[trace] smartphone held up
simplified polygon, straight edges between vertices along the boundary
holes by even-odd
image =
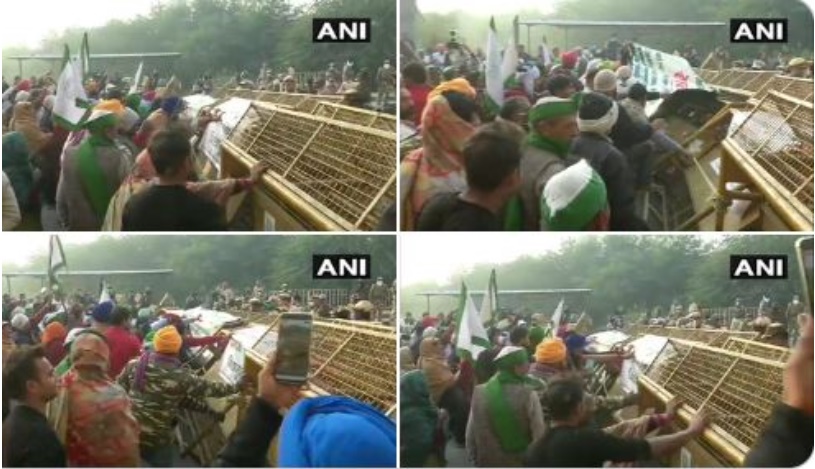
[[[308,380],[310,364],[310,352],[313,323],[313,318],[311,314],[303,313],[283,313],[280,318],[280,324],[277,344],[275,378],[278,382],[293,385],[302,385]]]

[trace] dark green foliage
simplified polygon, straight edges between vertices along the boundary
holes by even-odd
[[[357,236],[351,235],[303,236],[207,236],[164,235],[160,236],[130,236],[119,238],[103,237],[92,244],[80,245],[65,244],[65,253],[70,270],[112,270],[175,269],[171,276],[149,276],[115,277],[108,279],[118,293],[148,287],[161,296],[167,290],[180,302],[188,293],[201,287],[208,290],[224,280],[240,288],[251,287],[257,279],[263,279],[267,289],[276,289],[284,282],[291,288],[352,288],[356,281],[340,281],[312,280],[312,254],[368,254],[372,256],[371,275],[373,280],[378,276],[383,276],[386,282],[392,282],[396,273],[396,245],[394,236]],[[61,281],[67,292],[80,288],[96,292],[99,278],[62,277]],[[43,254],[33,259],[27,266],[3,266],[5,271],[45,271],[47,242],[43,242]],[[33,293],[39,289],[39,282],[15,278],[12,291]],[[46,239],[35,236],[37,241]]]
[[[803,294],[794,245],[797,235],[741,236],[710,238],[692,236],[586,236],[565,243],[558,251],[538,257],[524,257],[505,265],[477,265],[463,275],[470,289],[479,290],[486,288],[491,268],[496,267],[499,289],[530,289],[589,288],[594,290],[589,298],[579,296],[565,297],[578,311],[583,305],[596,320],[603,320],[619,305],[630,311],[645,311],[660,305],[664,312],[675,298],[686,306],[693,300],[705,307],[730,306],[738,296],[746,306],[757,306],[763,294],[784,306],[795,294]],[[729,254],[787,254],[790,260],[788,280],[729,280]],[[402,310],[416,314],[426,310],[425,297],[416,295],[420,291],[455,290],[460,286],[426,284],[405,287],[401,293]],[[561,299],[560,295],[502,298],[500,304],[509,307],[525,306],[532,312],[540,311],[551,313]],[[457,298],[436,298],[431,303],[434,312],[445,311],[456,308]],[[475,303],[480,307],[480,297]]]
[[[773,45],[729,44],[729,19],[734,18],[789,18],[789,43],[784,46],[790,54],[812,57],[813,16],[808,7],[800,0],[694,0],[672,1],[636,0],[570,0],[556,3],[553,13],[543,14],[538,11],[521,11],[495,15],[498,36],[505,45],[512,38],[512,18],[517,14],[521,20],[551,19],[585,21],[672,21],[701,22],[718,21],[727,23],[723,28],[671,28],[633,29],[624,27],[616,28],[571,28],[567,30],[550,27],[533,27],[527,37],[527,28],[522,26],[520,32],[520,44],[531,43],[531,53],[535,54],[543,36],[547,37],[549,45],[568,48],[580,45],[604,44],[614,32],[622,40],[636,39],[646,45],[668,52],[690,44],[705,54],[720,44],[729,49],[732,57],[753,59],[760,50],[775,51],[780,50]],[[416,21],[415,31],[420,46],[427,47],[449,40],[449,29],[457,29],[461,39],[473,49],[486,47],[489,18],[457,11],[444,14],[424,13]]]

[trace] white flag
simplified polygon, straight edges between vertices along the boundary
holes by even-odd
[[[509,44],[504,51],[501,67],[501,83],[503,88],[508,79],[516,75],[519,64],[519,57],[513,36],[510,40]]]
[[[83,121],[88,110],[78,105],[77,101],[86,102],[88,99],[84,88],[82,84],[82,75],[79,63],[72,61],[67,61],[57,83],[57,90],[53,112],[56,118],[60,120],[62,124],[72,130],[80,125]]]
[[[502,65],[501,61],[500,48],[495,27],[494,18],[491,18],[486,51],[486,60],[485,83],[486,93],[490,103],[494,106],[496,112],[503,104],[503,91]]]
[[[140,63],[130,89],[128,94],[133,94],[137,92],[139,84],[140,84],[143,72],[143,61]]]
[[[112,297],[111,299],[108,289],[108,285],[104,279],[102,282],[102,290],[100,294],[99,303],[102,303],[108,301],[112,301]]]
[[[473,360],[476,360],[479,354],[490,347],[489,339],[480,318],[480,314],[468,292],[466,285],[462,282],[462,287],[459,304],[459,309],[457,319],[458,327],[456,335],[456,349],[459,353],[463,352]]]
[[[564,308],[564,299],[562,298],[552,316],[552,320],[551,336],[556,336],[557,330],[559,328]]]

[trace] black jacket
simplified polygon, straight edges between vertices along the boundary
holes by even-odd
[[[7,467],[66,467],[66,455],[63,447],[56,433],[50,425],[44,414],[24,404],[18,404],[13,406],[8,416],[4,421],[2,431],[3,445],[2,466]]]
[[[239,425],[227,444],[218,456],[214,464],[215,467],[268,467],[269,465],[266,458],[270,444],[282,424],[283,418],[274,407],[254,396],[247,409],[244,419]]]
[[[610,210],[610,231],[649,231],[648,225],[635,214],[635,189],[634,174],[630,169],[624,155],[607,139],[597,134],[581,132],[579,136],[572,141],[570,152],[572,156],[570,163],[575,163],[578,158],[585,159],[590,165],[602,178],[606,186]]]
[[[618,106],[619,111],[617,121],[611,130],[610,137],[615,147],[624,152],[631,147],[650,139],[653,133],[653,129],[650,125],[634,122],[628,114],[626,110],[623,106]]]
[[[813,452],[813,416],[784,404],[780,402],[774,409],[768,424],[754,446],[745,458],[744,467],[795,467],[804,464]]]

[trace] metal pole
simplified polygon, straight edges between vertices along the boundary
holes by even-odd
[[[520,28],[518,16],[513,17],[513,37],[516,45],[519,44],[520,40]]]
[[[526,49],[527,53],[530,53],[531,49],[531,25],[526,24],[527,34],[527,42]]]

